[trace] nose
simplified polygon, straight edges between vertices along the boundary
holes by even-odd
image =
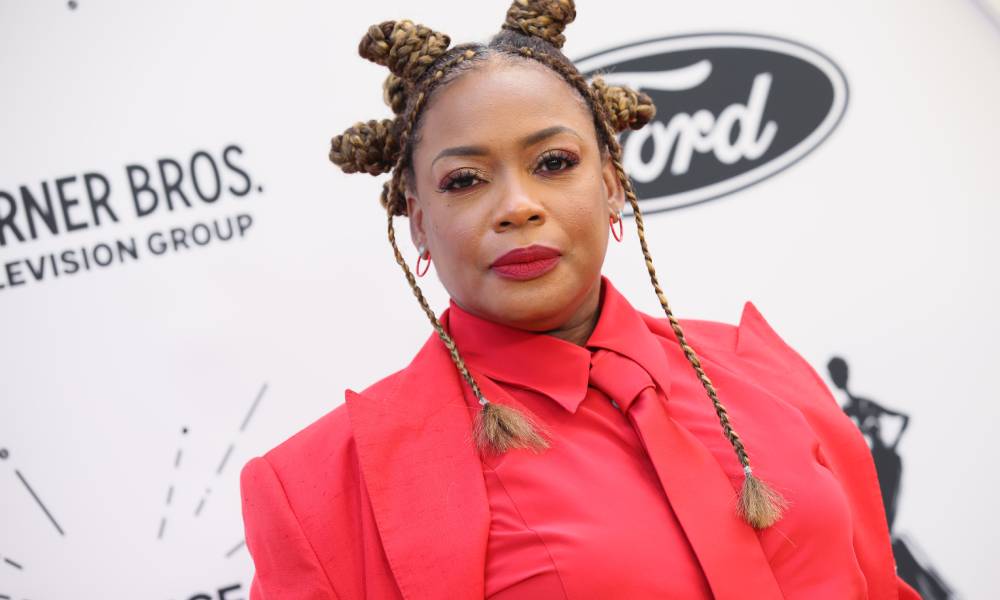
[[[523,185],[518,182],[513,182],[501,191],[502,196],[494,218],[494,229],[498,232],[534,225],[542,225],[546,219],[546,213],[542,204],[534,199]]]

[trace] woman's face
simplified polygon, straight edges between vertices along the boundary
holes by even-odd
[[[428,249],[439,278],[455,302],[465,310],[495,322],[533,331],[552,331],[579,326],[593,318],[599,302],[600,273],[608,242],[609,216],[623,208],[624,195],[613,165],[599,147],[591,114],[581,98],[565,81],[542,65],[519,59],[492,58],[437,91],[425,112],[413,156],[414,182],[407,182],[407,198],[413,242]]]

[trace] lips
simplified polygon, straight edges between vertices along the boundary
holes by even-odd
[[[532,245],[526,247],[514,249],[502,255],[493,262],[490,267],[497,275],[509,279],[522,281],[537,278],[551,270],[555,267],[561,258],[561,253],[553,248],[540,245]]]

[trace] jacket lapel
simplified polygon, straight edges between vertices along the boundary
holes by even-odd
[[[820,441],[830,469],[837,477],[851,505],[854,522],[855,551],[868,584],[869,598],[896,598],[898,593],[893,555],[876,473],[869,449],[854,423],[842,411],[827,386],[802,356],[784,342],[752,303],[746,302],[733,346],[735,353],[759,370],[770,371],[775,393],[798,408],[810,424]]]
[[[443,344],[433,334],[410,365],[383,385],[377,385],[363,394],[347,391],[347,403],[360,462],[383,547],[401,593],[405,598],[482,598],[484,594],[484,570],[490,515],[481,463],[472,440],[471,409],[463,398],[462,382]]]

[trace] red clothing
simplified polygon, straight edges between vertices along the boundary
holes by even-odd
[[[470,441],[471,418],[478,409],[435,334],[408,367],[359,394],[348,392],[346,403],[243,469],[242,484],[247,541],[257,567],[251,600],[283,598],[710,598],[916,598],[896,577],[874,470],[866,444],[812,369],[777,336],[748,302],[738,327],[699,321],[681,321],[747,446],[757,473],[780,489],[792,506],[776,526],[757,533],[733,515],[735,492],[743,474],[702,387],[681,353],[667,322],[636,312],[605,279],[601,318],[585,349],[547,336],[500,327],[452,307],[442,317],[489,399],[522,409],[548,428],[552,447],[541,455],[519,450],[481,460]]]
[[[783,520],[757,536],[734,515],[734,497],[743,479],[743,471],[700,382],[672,336],[657,336],[612,285],[606,286],[598,325],[584,347],[552,337],[509,328],[472,316],[452,303],[448,327],[470,368],[501,384],[486,396],[506,404],[505,391],[539,417],[551,434],[552,448],[540,455],[519,451],[483,461],[492,518],[486,561],[486,597],[499,599],[612,598],[707,598],[738,594],[749,578],[759,578],[757,597],[846,600],[864,597],[865,579],[854,554],[849,506],[837,480],[824,464],[817,437],[797,409],[707,358],[703,362],[752,454],[756,472],[781,490],[791,506]],[[680,468],[698,458],[650,452],[624,413],[611,404],[626,405],[646,385],[656,388],[653,400],[667,407],[666,413],[710,453],[704,467],[685,482]],[[697,526],[706,516],[709,478],[715,478],[722,512],[714,516],[741,537],[741,544],[726,544]],[[699,503],[693,514],[683,515],[671,505],[673,486]],[[605,374],[609,383],[594,382],[602,363],[617,361]],[[629,369],[637,369],[638,383],[629,388]],[[615,385],[625,387],[612,399],[599,388],[615,390]],[[711,581],[705,576],[713,567],[719,570]]]

